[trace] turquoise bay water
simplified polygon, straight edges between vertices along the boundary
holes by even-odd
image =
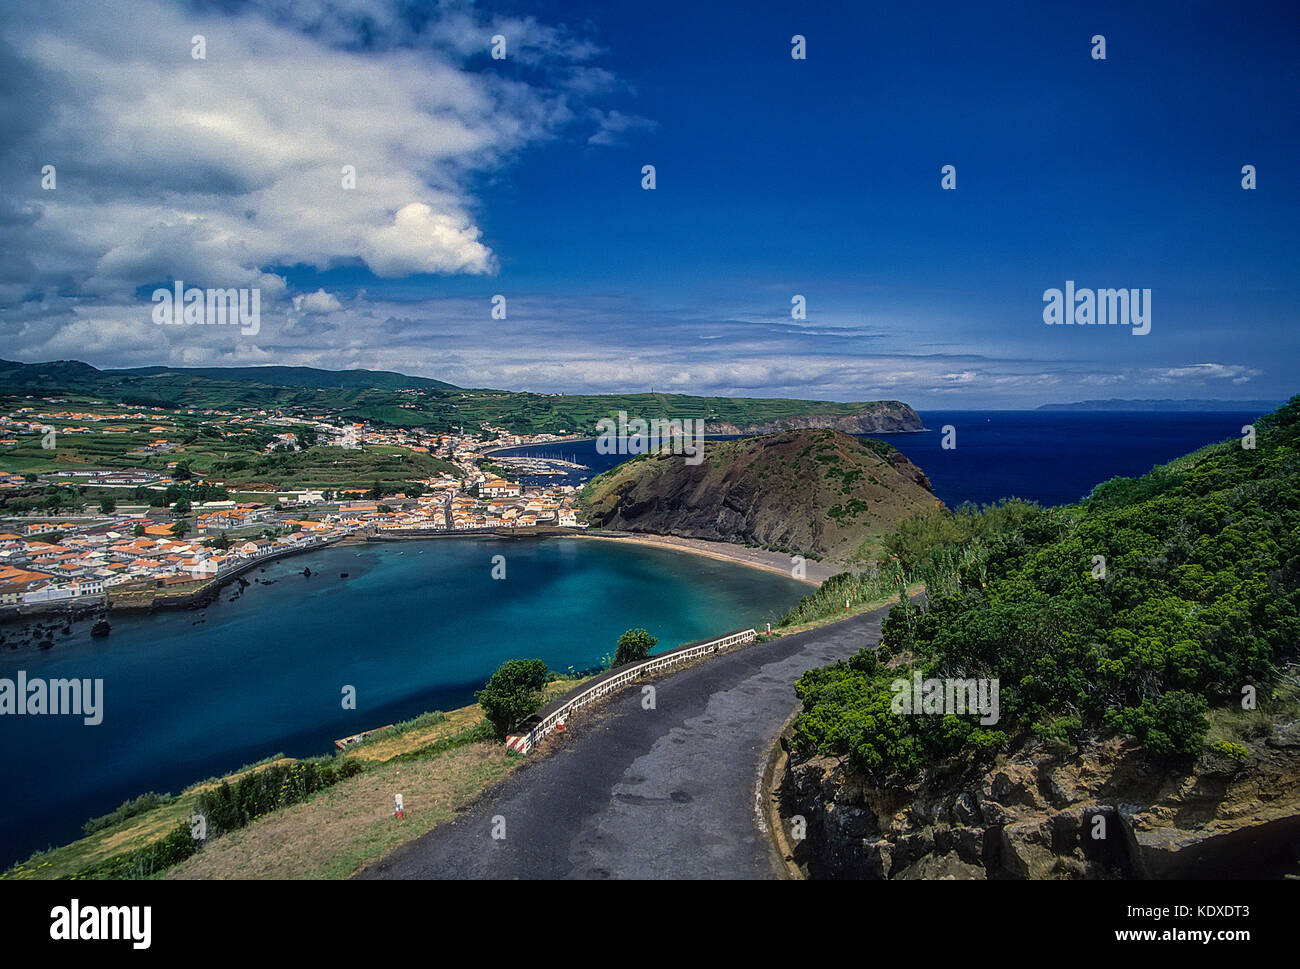
[[[809,587],[777,575],[682,553],[590,539],[503,540],[438,539],[328,548],[268,565],[235,602],[231,585],[205,610],[112,617],[112,635],[94,640],[83,622],[48,651],[0,649],[0,676],[103,678],[103,723],[90,727],[74,716],[0,716],[0,865],[80,835],[80,823],[146,791],[172,791],[272,754],[313,755],[333,750],[332,739],[436,710],[464,706],[500,663],[509,658],[540,658],[559,671],[595,667],[629,627],[644,627],[659,638],[661,650],[781,616]],[[506,556],[506,580],[491,579],[492,556]],[[357,710],[342,710],[343,686],[356,687]],[[2,629],[12,641],[16,627]]]

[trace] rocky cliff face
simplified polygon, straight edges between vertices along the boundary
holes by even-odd
[[[923,430],[923,424],[918,414],[907,404],[896,401],[881,401],[853,415],[807,414],[741,426],[733,422],[720,420],[706,421],[705,429],[708,434],[768,434],[797,429],[821,428],[837,430],[849,434],[863,434]]]
[[[655,455],[632,460],[593,480],[582,496],[589,522],[601,527],[767,546],[799,554],[835,558],[857,547],[866,537],[887,532],[899,518],[938,503],[924,474],[897,450],[880,441],[863,441],[837,431],[805,429],[734,441],[705,443],[703,461],[693,467],[679,455]]]
[[[1300,723],[1279,725],[1268,738],[1248,742],[1242,761],[1211,753],[1182,770],[1150,764],[1136,747],[1113,739],[1067,755],[1027,749],[985,771],[961,773],[938,771],[912,785],[888,791],[865,782],[833,759],[816,757],[788,766],[781,794],[786,816],[803,815],[809,836],[795,848],[795,857],[813,877],[880,879],[1063,879],[1284,877],[1300,874]]]

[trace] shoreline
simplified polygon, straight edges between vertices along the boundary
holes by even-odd
[[[844,571],[846,567],[823,561],[806,560],[806,576],[800,580],[792,575],[789,554],[720,541],[659,534],[570,528],[563,526],[539,526],[534,529],[487,529],[476,531],[401,532],[368,536],[347,536],[340,544],[364,544],[373,542],[413,540],[432,538],[492,538],[509,539],[582,538],[621,542],[696,555],[777,574],[816,588],[832,575]]]
[[[579,533],[579,537],[611,541],[617,541],[687,553],[744,566],[780,575],[816,588],[832,575],[845,570],[823,561],[807,560],[805,564],[806,574],[802,580],[791,575],[790,558],[788,554],[719,541],[644,533],[610,532],[586,532]]]
[[[510,539],[583,538],[627,543],[695,555],[780,575],[817,589],[824,580],[844,569],[822,561],[807,560],[805,578],[797,578],[791,574],[790,555],[721,541],[642,533],[572,529],[560,526],[541,526],[531,530],[515,529],[409,532],[369,535],[348,535],[303,548],[288,549],[241,565],[227,573],[209,580],[200,587],[171,594],[152,594],[149,602],[113,601],[112,597],[86,597],[42,605],[28,611],[10,608],[0,612],[0,625],[58,617],[73,618],[74,613],[148,613],[165,609],[184,609],[203,604],[229,582],[253,568],[296,555],[301,555],[332,546],[435,539],[478,538]]]
[[[577,530],[569,532],[553,529],[539,533],[514,534],[498,532],[487,535],[463,532],[458,533],[412,534],[377,536],[351,536],[330,545],[357,545],[380,541],[401,541],[432,537],[455,538],[478,537],[507,538],[587,537],[611,541],[628,541],[632,544],[669,549],[731,562],[788,576],[788,571],[782,567],[757,561],[761,557],[785,562],[788,556],[763,550],[698,539],[688,539],[671,536],[643,535],[632,533],[593,533]],[[363,743],[317,754],[288,758],[297,762],[331,755],[345,758],[360,757],[364,760],[369,749]],[[274,754],[226,774],[213,776],[228,778],[259,767],[278,758],[283,758],[284,754]],[[81,845],[94,842],[95,835],[87,835],[54,847],[54,852],[67,852]],[[211,778],[184,787],[174,800],[179,801],[211,781]],[[816,586],[815,569],[832,570],[826,564],[809,561],[810,577],[801,581]],[[590,681],[580,677],[568,692],[560,690],[551,698],[551,705],[561,701],[578,686]],[[20,869],[27,862],[17,858],[9,869],[0,870],[0,876]],[[476,709],[476,703],[449,711],[449,715],[461,714]],[[314,549],[296,549],[280,554],[277,559],[307,552]],[[126,821],[122,829],[131,830],[142,822]],[[551,686],[568,683],[568,678],[552,681]],[[362,735],[386,729],[381,727],[362,731]],[[837,616],[824,622],[831,623],[842,621],[843,617]],[[776,633],[778,638],[789,635],[792,631]],[[165,805],[161,809],[167,811],[171,809]],[[473,795],[481,797],[482,790]],[[688,648],[691,643],[676,649]],[[255,561],[251,566],[263,563]]]

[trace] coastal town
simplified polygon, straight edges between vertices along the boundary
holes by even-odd
[[[434,434],[426,431],[258,411],[209,410],[168,413],[158,408],[71,410],[53,399],[27,402],[0,417],[0,448],[33,446],[36,439],[56,453],[70,441],[132,434],[139,442],[122,456],[142,456],[140,466],[96,467],[73,462],[33,474],[0,470],[0,501],[14,494],[51,496],[27,509],[0,504],[0,615],[12,616],[67,607],[185,598],[268,559],[342,541],[584,527],[577,508],[575,484],[525,485],[518,477],[557,475],[583,467],[570,461],[533,457],[493,459],[494,450],[571,439],[573,435],[520,435],[486,423],[474,431]],[[310,449],[346,463],[347,455],[373,450],[398,458],[435,458],[441,471],[391,487],[374,485],[261,488],[202,473],[190,465],[185,439],[196,431],[227,441],[253,437],[261,454],[291,456]],[[186,432],[179,434],[178,418],[185,418]]]

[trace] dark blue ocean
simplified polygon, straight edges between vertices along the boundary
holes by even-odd
[[[929,476],[935,495],[951,507],[967,501],[983,504],[1012,496],[1050,506],[1078,501],[1101,482],[1117,476],[1138,476],[1163,463],[1213,442],[1240,437],[1242,426],[1259,416],[1256,412],[1173,413],[1139,412],[997,411],[920,411],[926,431],[870,435],[892,443]],[[562,457],[588,466],[590,470],[556,478],[524,478],[531,482],[578,482],[621,463],[625,456],[597,454],[594,439],[504,450],[498,456],[522,454]],[[948,424],[956,429],[956,449],[943,450],[941,429]]]

